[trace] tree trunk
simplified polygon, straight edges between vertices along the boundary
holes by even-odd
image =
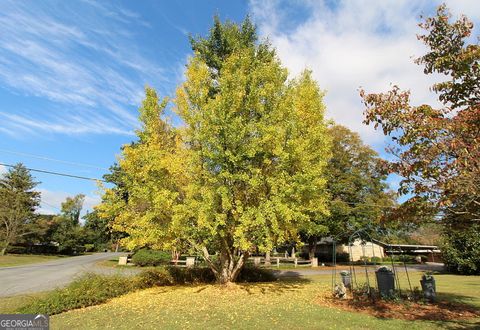
[[[229,258],[221,263],[217,274],[216,275],[218,284],[227,284],[227,285],[236,281],[239,274],[244,265],[245,261],[245,255],[243,254],[238,258]]]
[[[8,243],[4,243],[0,251],[0,256],[1,256],[5,255],[7,247],[8,247]]]
[[[177,250],[173,250],[172,253],[172,259],[174,263],[175,266],[176,264],[177,266],[178,262],[180,256],[180,252],[177,252]]]
[[[229,249],[225,248],[220,254],[218,262],[211,259],[208,250],[205,246],[198,245],[194,241],[190,241],[191,246],[203,254],[205,260],[212,271],[216,277],[217,283],[222,284],[227,284],[235,282],[240,272],[249,256],[249,252],[243,252],[237,255],[238,249]]]
[[[315,256],[316,251],[317,243],[316,239],[311,239],[309,242],[308,251],[309,249],[309,260],[312,260]]]
[[[268,251],[267,253],[266,251],[265,260],[265,264],[266,266],[270,266],[271,264],[271,260],[270,251]]]

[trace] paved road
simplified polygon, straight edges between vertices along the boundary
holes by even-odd
[[[95,266],[98,261],[105,260],[123,255],[125,253],[97,253],[95,254],[64,258],[52,261],[35,264],[11,267],[0,267],[0,296],[7,296],[44,291],[68,284],[76,277],[85,272],[99,271],[99,267]],[[106,271],[114,272],[114,269]],[[100,271],[105,272],[105,270]]]

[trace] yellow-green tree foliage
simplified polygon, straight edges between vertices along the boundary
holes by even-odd
[[[128,199],[123,198],[112,189],[106,191],[103,204],[99,208],[103,214],[114,218],[115,229],[125,231],[130,235],[124,242],[130,247],[149,245],[166,248],[187,246],[201,253],[221,283],[234,281],[250,252],[256,249],[265,252],[282,243],[297,239],[299,230],[308,222],[327,214],[325,184],[325,170],[330,154],[330,146],[324,116],[323,94],[307,70],[296,79],[288,80],[287,73],[268,44],[257,42],[255,30],[247,19],[241,27],[231,23],[222,24],[216,19],[209,38],[192,40],[195,55],[188,62],[185,82],[178,87],[173,107],[184,124],[176,129],[163,119],[165,101],[160,104],[154,90],[147,89],[147,95],[139,114],[144,127],[137,132],[140,141],[123,148],[123,156],[119,164],[123,172]],[[210,253],[218,253],[216,258],[211,258]]]
[[[129,235],[122,242],[130,249],[141,246],[152,246],[158,248],[171,247],[173,243],[171,231],[173,212],[173,207],[183,200],[182,191],[186,174],[183,164],[184,157],[178,154],[184,151],[177,130],[162,118],[167,101],[165,98],[160,104],[156,92],[150,88],[146,88],[146,97],[139,111],[139,116],[142,126],[137,132],[138,141],[122,147],[122,156],[119,161],[120,173],[116,179],[116,187],[105,190],[102,203],[96,208],[100,217],[112,220],[112,229]]]

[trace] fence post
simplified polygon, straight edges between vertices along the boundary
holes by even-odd
[[[311,267],[318,267],[318,258],[314,257],[313,259],[312,257],[311,263]]]
[[[295,259],[294,257],[294,267],[297,268],[297,262],[298,262],[296,257]]]
[[[254,266],[256,267],[260,266],[261,260],[261,258],[259,257],[254,257]]]
[[[280,264],[280,258],[278,257],[277,256],[276,261],[277,268],[279,268]]]
[[[119,260],[118,265],[127,265],[127,257],[119,257]]]
[[[186,260],[186,267],[194,267],[195,263],[195,257],[187,257]]]

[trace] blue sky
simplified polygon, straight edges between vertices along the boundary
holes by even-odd
[[[143,97],[143,88],[147,84],[155,88],[163,96],[172,96],[176,85],[183,80],[183,68],[191,52],[187,35],[205,35],[211,25],[213,15],[239,22],[250,12],[262,38],[268,37],[277,50],[283,63],[293,75],[307,67],[313,70],[314,76],[327,92],[326,100],[329,117],[359,132],[364,140],[382,154],[385,143],[383,137],[362,123],[362,109],[358,93],[359,86],[374,91],[386,90],[391,82],[412,90],[415,102],[435,102],[435,98],[428,90],[428,86],[439,77],[424,77],[420,68],[412,64],[412,57],[421,55],[424,50],[415,37],[420,14],[431,14],[438,3],[429,1],[198,1],[32,1],[0,1],[0,163],[24,162],[28,167],[99,178],[114,161],[121,145],[132,141],[137,123],[137,109]],[[86,209],[99,201],[96,184],[92,182],[35,173],[43,196],[42,212],[57,212],[61,202],[66,196],[82,193],[86,194]],[[465,13],[477,23],[480,18],[480,10],[474,1],[452,1],[449,5],[455,14]],[[393,187],[397,179],[391,178]]]

